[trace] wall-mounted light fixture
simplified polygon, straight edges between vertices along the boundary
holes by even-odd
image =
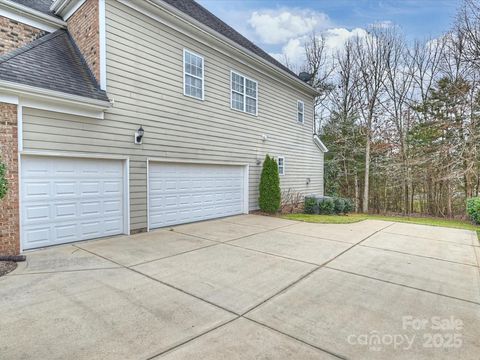
[[[268,140],[268,136],[265,134],[263,134],[262,137],[262,141],[264,142]]]
[[[306,178],[306,185],[309,185],[311,181],[311,179],[310,178]]]
[[[142,144],[142,139],[144,134],[144,130],[142,126],[140,126],[138,130],[135,133],[135,144]]]

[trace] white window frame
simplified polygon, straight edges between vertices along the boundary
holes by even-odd
[[[205,81],[205,60],[203,56],[184,47],[183,52],[183,92],[184,96],[203,101],[205,97],[204,85]],[[191,74],[187,74],[186,72],[186,68],[185,57],[187,52],[192,55],[193,55],[202,59],[202,77],[199,77]],[[186,93],[186,75],[188,75],[194,78],[198,79],[202,81],[202,97],[197,97]]]
[[[279,176],[284,176],[286,172],[286,166],[285,157],[283,156],[278,156],[277,159],[277,164]],[[280,172],[280,158],[282,161],[282,172]]]
[[[255,80],[237,71],[231,70],[230,73],[230,108],[233,110],[246,113],[247,114],[255,116],[258,116],[258,107],[259,103],[258,98],[258,82]],[[242,94],[232,88],[233,76],[234,74],[243,77],[243,83],[244,93]],[[243,102],[243,110],[238,109],[233,107],[233,92],[243,96],[244,101]],[[246,79],[256,84],[256,96],[255,98],[246,94]],[[256,100],[255,114],[246,111],[246,97]]]
[[[299,124],[304,124],[305,120],[305,105],[303,101],[299,100],[297,100],[296,115],[296,119]],[[302,112],[301,112],[298,110],[299,104],[302,104]],[[302,121],[300,121],[298,120],[299,116],[299,114],[302,114]]]

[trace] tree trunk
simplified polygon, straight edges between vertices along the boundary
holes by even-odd
[[[370,158],[370,134],[368,134],[367,137],[365,152],[365,171],[364,186],[364,190],[362,208],[362,212],[364,213],[368,213],[369,209],[369,180]]]
[[[354,179],[355,187],[355,212],[358,213],[359,209],[359,202],[358,204],[359,196],[359,189],[358,174],[356,170],[355,171],[355,175]]]

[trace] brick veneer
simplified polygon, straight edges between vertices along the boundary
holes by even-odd
[[[0,200],[0,255],[14,255],[18,254],[20,249],[19,236],[19,194],[18,189],[19,185],[18,178],[18,147],[17,124],[17,106],[15,105],[0,103],[0,159],[6,166],[6,175],[8,183],[8,191],[5,197]]]
[[[98,0],[88,0],[67,20],[68,30],[83,55],[85,60],[98,82],[100,79],[100,67],[99,34],[99,9]]]
[[[33,41],[46,34],[46,32],[42,30],[36,28],[16,21],[2,16],[0,16],[0,56],[12,50],[23,46]]]

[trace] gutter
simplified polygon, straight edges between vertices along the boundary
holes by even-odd
[[[328,149],[320,139],[317,134],[314,134],[313,137],[314,142],[320,150],[321,151],[324,153],[328,152],[329,151]]]
[[[86,0],[56,0],[51,4],[50,9],[51,11],[60,16],[65,20],[69,20],[67,19],[74,14],[77,9],[84,4]]]
[[[0,80],[0,91],[4,91],[19,96],[26,96],[49,101],[59,101],[66,104],[101,111],[105,110],[111,107],[112,105],[110,101],[100,100],[72,94],[47,89]]]
[[[67,24],[66,22],[53,16],[44,13],[26,6],[20,4],[9,0],[0,0],[0,7],[4,7],[11,11],[24,15],[29,16],[37,20],[42,22],[47,23],[51,26],[57,28],[66,28]]]
[[[291,82],[293,80],[297,85],[301,85],[307,91],[316,96],[320,94],[316,89],[289,73],[279,68],[256,54],[233,41],[220,33],[205,25],[197,20],[174,7],[162,1],[156,0],[144,0],[154,6],[163,8],[178,18],[186,21],[200,30],[214,37],[248,56],[272,69],[281,75],[288,78]],[[61,1],[63,0],[56,0]]]

